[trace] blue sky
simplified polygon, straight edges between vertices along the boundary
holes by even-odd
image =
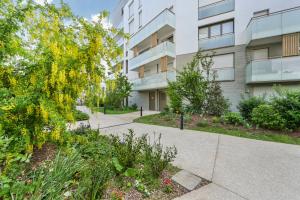
[[[99,13],[104,10],[112,11],[112,10],[115,6],[118,0],[64,0],[65,3],[69,4],[73,11],[76,15],[82,16],[88,19],[91,19],[91,16],[95,15]],[[58,3],[61,1],[59,0],[48,0],[48,2]],[[38,1],[42,1],[40,0],[35,0]]]

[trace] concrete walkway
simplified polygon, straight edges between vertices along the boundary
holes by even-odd
[[[112,125],[114,127],[102,125],[102,134],[119,134],[126,133],[129,129],[133,129],[137,135],[149,134],[152,139],[162,133],[162,143],[166,146],[170,146],[175,145],[178,150],[178,155],[174,163],[177,166],[193,173],[199,176],[212,181],[212,184],[199,189],[177,199],[178,200],[278,200],[300,200],[300,147],[295,145],[288,145],[284,144],[260,141],[196,131],[184,130],[184,131],[174,128],[156,126],[133,123],[129,123],[138,115],[131,112],[131,114],[113,116],[101,115],[96,120],[92,114],[91,126],[97,128],[98,120],[103,124]]]

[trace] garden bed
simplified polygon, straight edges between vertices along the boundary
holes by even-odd
[[[105,114],[113,115],[122,114],[126,114],[135,112],[139,111],[135,108],[127,107],[123,108],[106,108],[105,110]],[[100,107],[102,108],[97,108],[96,111],[99,112],[104,113],[104,107]]]
[[[178,153],[174,146],[164,150],[160,142],[160,138],[151,144],[147,142],[147,136],[136,138],[132,130],[128,134],[124,134],[122,138],[115,136],[104,136],[100,135],[96,132],[88,129],[81,133],[80,130],[71,133],[74,140],[66,146],[58,144],[49,143],[45,143],[41,149],[35,148],[29,163],[23,166],[19,166],[8,174],[10,178],[0,196],[6,197],[13,196],[22,199],[110,199],[118,200],[127,199],[133,200],[148,199],[162,199],[169,200],[180,196],[188,192],[188,191],[171,180],[172,176],[180,170],[170,164]]]
[[[209,116],[205,117],[198,115],[186,115],[184,119],[184,128],[186,129],[216,133],[234,136],[247,138],[260,140],[277,142],[291,144],[295,144],[300,145],[300,136],[299,131],[292,132],[284,131],[274,131],[262,129],[251,127],[248,128],[243,126],[238,125],[236,126],[223,123],[219,118]],[[180,127],[180,115],[176,114],[168,113],[164,113],[160,114],[152,115],[142,117],[135,120],[135,122],[140,123],[163,126],[178,128]]]

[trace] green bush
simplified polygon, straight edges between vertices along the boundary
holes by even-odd
[[[89,120],[89,115],[81,111],[77,110],[74,111],[75,120],[78,121],[82,121]]]
[[[111,136],[112,143],[113,149],[114,147],[113,153],[114,151],[113,158],[114,156],[116,161],[120,164],[123,169],[121,171],[122,172],[126,171],[129,168],[133,168],[135,163],[136,163],[137,159],[141,152],[142,147],[144,146],[147,140],[146,139],[146,135],[143,136],[139,138],[135,138],[135,136],[133,130],[129,130],[129,134],[124,134],[122,139],[118,136]],[[120,170],[117,169],[117,171],[120,171]]]
[[[286,122],[286,128],[292,130],[294,130],[300,127],[300,91],[296,92],[288,92],[284,94],[277,96],[275,96],[272,100],[271,104]]]
[[[209,125],[208,121],[206,120],[202,120],[198,122],[197,125],[199,127],[208,127]]]
[[[156,142],[155,140],[152,145],[150,144],[145,144],[144,148],[145,158],[146,172],[150,173],[151,175],[155,177],[159,177],[163,171],[175,158],[177,154],[177,149],[174,147],[168,147],[164,152],[163,146],[161,143],[161,134]]]
[[[247,99],[243,99],[242,102],[241,100],[238,106],[239,111],[244,119],[248,121],[251,121],[251,115],[254,108],[256,108],[261,105],[266,103],[265,99],[262,97],[251,97]]]
[[[277,130],[281,130],[285,129],[286,124],[286,120],[282,118],[282,117],[278,111],[272,105],[268,105],[264,104],[266,105],[261,105],[254,109],[251,116],[252,116],[252,121],[256,126],[268,129]]]
[[[241,113],[229,112],[227,113],[224,115],[223,115],[222,119],[224,123],[228,124],[237,125],[235,126],[240,125],[244,125],[245,123],[244,119],[243,118],[240,114]]]

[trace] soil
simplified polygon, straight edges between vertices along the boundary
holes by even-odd
[[[53,160],[54,159],[57,152],[57,147],[55,144],[49,143],[45,143],[41,149],[40,149],[36,147],[34,148],[33,155],[31,161],[31,170],[35,170],[36,169],[45,161],[49,160]]]

